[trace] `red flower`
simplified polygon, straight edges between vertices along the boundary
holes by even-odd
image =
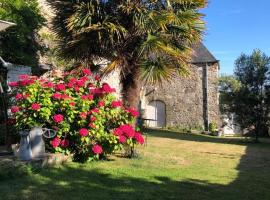
[[[58,93],[54,93],[52,97],[55,99],[61,99],[62,98],[62,94]]]
[[[92,151],[96,154],[100,154],[104,151],[103,150],[101,146],[96,144],[96,146],[95,144],[92,148]]]
[[[83,74],[88,76],[93,74],[92,73],[89,69],[88,69],[86,68],[82,70]]]
[[[73,107],[76,105],[75,102],[70,102],[69,105]]]
[[[70,82],[67,84],[67,87],[72,88],[74,87],[74,83]]]
[[[38,111],[41,107],[40,106],[38,103],[33,103],[31,106],[32,110]]]
[[[101,79],[102,78],[98,75],[96,75],[95,78],[96,81],[100,81]]]
[[[105,106],[105,102],[103,101],[101,101],[97,104],[101,107],[104,107]]]
[[[64,91],[66,89],[66,85],[61,83],[62,84],[59,84],[55,85],[55,89],[59,91]]]
[[[144,145],[144,139],[141,133],[137,132],[136,131],[134,137],[138,143],[142,145],[143,143]]]
[[[18,76],[19,80],[24,80],[29,78],[29,75],[25,74],[22,74]]]
[[[99,113],[99,109],[97,108],[95,108],[91,110],[90,113],[90,114],[95,113]]]
[[[91,116],[90,121],[92,122],[96,121],[96,117],[95,116]]]
[[[60,114],[56,114],[58,115],[54,115],[53,118],[53,119],[56,123],[60,123],[64,120],[64,116]]]
[[[116,128],[113,133],[114,135],[119,136],[123,134],[123,132],[121,128]]]
[[[10,82],[7,84],[11,87],[17,87],[18,86],[18,82]]]
[[[123,144],[124,143],[126,142],[127,138],[125,136],[121,135],[119,137],[119,142]]]
[[[120,101],[113,101],[111,104],[112,107],[114,108],[121,107],[122,106],[122,102]]]
[[[66,148],[68,147],[70,143],[69,140],[65,139],[61,141],[61,147]]]
[[[138,117],[139,116],[139,112],[137,110],[133,108],[129,108],[125,110],[130,113],[133,117]]]
[[[16,100],[19,100],[24,97],[23,96],[21,93],[17,93],[15,97]]]
[[[80,116],[82,119],[86,119],[87,117],[87,113],[86,112],[82,112],[81,114],[80,112]]]
[[[18,111],[20,110],[18,106],[12,106],[11,108],[11,112],[14,113],[20,112]]]
[[[55,137],[51,142],[51,144],[53,148],[57,148],[61,143],[61,139],[57,137]]]
[[[81,130],[80,128],[79,134],[83,137],[89,136],[88,135],[89,133],[87,129],[86,128],[82,128]]]

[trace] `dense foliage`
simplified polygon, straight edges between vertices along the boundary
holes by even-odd
[[[35,39],[35,35],[36,31],[40,28],[44,21],[44,20],[40,13],[37,0],[0,0],[0,19],[16,23],[16,26],[11,27],[6,31],[0,33],[0,44],[1,46],[0,51],[0,55],[7,61],[19,64],[26,65],[34,66],[37,62],[37,53],[39,46]]]
[[[82,74],[77,79],[71,74],[66,73],[63,77],[55,78],[50,81],[42,79],[38,79],[32,76],[22,75],[19,82],[11,82],[10,85],[15,88],[15,94],[16,104],[11,108],[11,112],[16,116],[17,125],[18,129],[30,129],[34,127],[40,126],[53,129],[57,131],[57,135],[50,143],[54,152],[70,153],[74,154],[74,159],[80,161],[85,161],[106,156],[117,150],[121,150],[125,146],[133,147],[137,143],[144,144],[143,136],[133,128],[134,121],[139,112],[132,108],[124,108],[121,101],[117,100],[114,96],[115,89],[111,88],[107,83],[101,83],[98,75],[94,76],[89,69],[84,69]]]
[[[194,43],[200,41],[204,26],[202,19],[202,15],[198,10],[206,6],[206,0],[155,0],[121,0],[117,1],[113,0],[102,1],[98,0],[81,0],[77,1],[71,0],[48,0],[55,12],[55,17],[53,21],[53,30],[59,38],[59,53],[66,58],[77,60],[89,66],[93,66],[93,60],[106,59],[110,61],[104,72],[108,73],[116,69],[120,70],[124,103],[134,107],[138,106],[141,78],[148,82],[154,83],[158,81],[169,80],[177,73],[183,74],[187,74],[187,64],[190,58],[190,46]]]
[[[266,56],[265,54],[258,50],[254,50],[251,55],[247,55],[243,54],[236,60],[235,65],[235,69],[234,76],[225,76],[221,77],[220,82],[221,102],[221,106],[223,113],[235,113],[237,123],[243,128],[249,128],[253,129],[257,138],[261,134],[265,134],[267,133],[270,120],[269,116],[270,106],[270,57]]]

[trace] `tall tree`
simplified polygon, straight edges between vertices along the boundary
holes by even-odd
[[[223,112],[228,112],[235,113],[237,122],[244,128],[254,127],[255,136],[257,141],[260,134],[265,134],[269,125],[270,119],[270,76],[270,58],[259,50],[254,50],[251,55],[247,55],[243,54],[236,60],[235,65],[235,69],[234,76],[227,76],[220,78],[221,104]]]
[[[190,58],[190,44],[200,41],[204,27],[204,23],[202,20],[202,15],[198,10],[206,6],[206,0],[102,0],[47,0],[55,12],[55,17],[53,21],[53,29],[59,40],[59,46],[60,52],[65,58],[74,59],[86,64],[90,65],[92,60],[102,59],[106,59],[110,61],[104,72],[109,73],[116,69],[120,69],[122,86],[123,100],[128,106],[137,107],[139,100],[140,87],[142,80],[153,83],[163,80],[169,80],[176,73],[183,74],[187,74],[187,64]]]
[[[37,64],[37,53],[39,46],[35,39],[35,34],[42,25],[44,20],[40,13],[37,0],[0,0],[0,20],[7,20],[16,23],[16,26],[10,28],[6,31],[0,33],[0,55],[6,60],[13,63],[34,66]]]

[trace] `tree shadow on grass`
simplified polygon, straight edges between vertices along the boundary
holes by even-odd
[[[247,143],[254,143],[254,140],[249,138],[238,137],[228,138],[213,136],[208,136],[199,134],[195,134],[185,133],[167,130],[149,129],[145,130],[145,131],[148,135],[149,136],[164,138],[175,139],[188,141],[201,142],[215,143],[230,144],[243,145],[247,145]]]
[[[165,199],[186,200],[270,200],[270,169],[270,157],[266,155],[270,153],[269,146],[258,144],[247,144],[246,153],[241,159],[239,165],[237,166],[238,176],[234,181],[226,185],[213,183],[206,181],[193,179],[179,180],[159,174],[155,174],[151,177],[143,178],[138,178],[137,173],[140,174],[140,169],[134,171],[134,176],[127,175],[125,171],[119,171],[113,175],[108,172],[103,171],[94,165],[69,165],[58,168],[45,169],[35,175],[23,177],[19,177],[13,180],[0,181],[0,199],[7,200],[14,199],[49,200],[56,200],[60,199],[71,200],[75,199],[112,200],[161,200]]]

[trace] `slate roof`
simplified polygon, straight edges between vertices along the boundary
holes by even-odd
[[[203,43],[199,43],[197,44],[192,46],[193,52],[192,61],[190,61],[194,64],[199,63],[215,63],[219,62],[210,52],[205,46]]]

